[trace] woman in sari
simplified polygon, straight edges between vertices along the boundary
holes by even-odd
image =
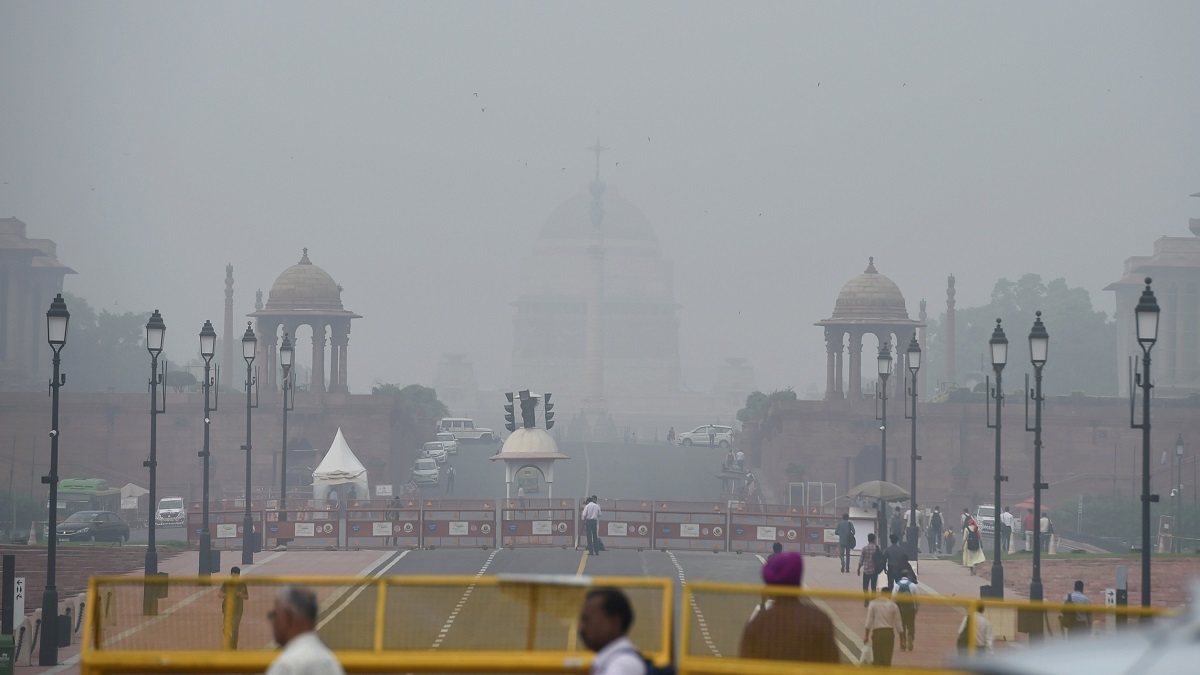
[[[968,567],[972,576],[976,573],[975,566],[986,560],[978,526],[974,519],[968,516],[964,525],[962,553],[964,566]]]

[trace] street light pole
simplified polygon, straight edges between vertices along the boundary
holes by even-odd
[[[1035,321],[1029,336],[1030,355],[1035,374],[1035,389],[1032,395],[1035,412],[1035,421],[1033,429],[1028,428],[1028,392],[1026,403],[1026,430],[1034,432],[1034,520],[1032,577],[1029,596],[1030,601],[1039,602],[1043,600],[1043,587],[1040,570],[1041,562],[1041,543],[1040,520],[1042,515],[1041,500],[1041,491],[1048,488],[1048,484],[1042,482],[1041,467],[1042,433],[1042,410],[1044,403],[1044,397],[1042,391],[1042,370],[1047,360],[1049,336],[1041,319],[1042,312],[1037,310]],[[1036,633],[1040,636],[1042,629],[1040,622]]]
[[[204,401],[204,419],[203,450],[199,454],[203,461],[203,481],[202,530],[200,534],[200,551],[199,576],[210,576],[213,571],[211,561],[210,510],[209,485],[210,429],[210,413],[217,410],[217,401],[210,406],[210,391],[219,379],[219,368],[217,377],[211,377],[211,363],[214,356],[217,336],[211,322],[207,319],[200,333],[201,354],[204,361],[204,379],[203,383]],[[219,386],[217,397],[219,401]]]
[[[1002,372],[1006,364],[1008,342],[1001,324],[1001,319],[996,318],[996,326],[989,341],[993,366],[997,381],[995,388],[989,392],[996,403],[995,413],[996,419],[994,424],[988,423],[988,428],[995,428],[995,460],[993,518],[993,537],[994,549],[991,579],[991,597],[1002,599],[1004,595],[1004,574],[1002,560],[1002,545],[1000,512],[1001,504],[1001,482],[1007,480],[1007,476],[1002,476],[1001,457],[1001,413],[1004,396],[1002,385]]]
[[[279,352],[283,377],[281,388],[283,393],[282,442],[281,463],[281,493],[279,503],[279,520],[286,522],[288,518],[286,510],[287,470],[287,455],[288,433],[287,416],[289,409],[289,391],[292,387],[290,376],[293,364],[294,354],[294,348],[288,334],[285,332]]]
[[[251,513],[251,485],[252,419],[251,412],[257,405],[252,399],[252,395],[256,382],[252,365],[256,354],[257,339],[249,322],[247,328],[242,339],[243,355],[247,365],[246,380],[246,442],[242,449],[245,449],[246,465],[243,530],[243,543],[241,564],[246,565],[253,564],[253,521]]]
[[[164,379],[159,372],[158,359],[163,349],[166,327],[159,310],[155,309],[145,328],[146,347],[151,356],[151,373],[148,385],[150,392],[150,452],[149,459],[143,462],[143,466],[149,469],[149,507],[151,511],[148,518],[148,539],[145,557],[145,577],[148,579],[158,574],[158,563],[156,547],[157,492],[156,483],[157,466],[156,455],[157,415],[165,411],[165,385],[163,392],[163,404],[160,409],[158,398],[158,388]],[[143,615],[157,615],[157,600],[160,589],[156,586],[143,584]]]
[[[908,388],[908,393],[911,398],[911,429],[910,504],[909,523],[906,529],[905,540],[906,546],[910,560],[914,561],[918,560],[919,550],[919,530],[916,517],[917,504],[916,497],[916,462],[922,458],[917,453],[917,373],[921,364],[921,350],[914,330],[910,343],[907,349],[907,360],[908,368],[911,374],[911,381]]]
[[[50,386],[52,399],[51,446],[50,474],[41,478],[42,484],[49,484],[47,544],[47,578],[42,600],[42,633],[39,657],[39,666],[54,666],[58,664],[58,634],[57,630],[58,600],[56,585],[56,567],[58,472],[58,452],[59,388],[66,383],[66,376],[60,374],[60,353],[65,345],[70,315],[60,292],[53,301],[47,313],[47,340],[53,351],[53,371]]]
[[[1172,493],[1175,498],[1175,514],[1172,538],[1174,553],[1183,553],[1183,547],[1181,539],[1181,505],[1183,494],[1182,461],[1184,450],[1182,435],[1181,433],[1177,436],[1176,451],[1177,467],[1175,484],[1173,486]]]
[[[886,433],[887,421],[886,415],[887,409],[887,380],[890,374],[892,358],[890,344],[885,342],[880,346],[877,358],[877,370],[880,380],[880,385],[876,397],[878,402],[882,403],[882,414],[877,414],[876,419],[880,421],[881,441],[881,481],[887,481],[887,466]],[[887,537],[887,514],[884,501],[880,500],[878,509],[880,522],[878,529],[880,534],[879,541],[881,547],[886,547]]]
[[[1150,463],[1151,427],[1150,391],[1153,387],[1150,376],[1150,352],[1157,339],[1159,307],[1151,287],[1152,278],[1146,277],[1144,290],[1135,309],[1135,321],[1137,341],[1143,352],[1142,372],[1136,373],[1130,387],[1131,427],[1142,430],[1142,545],[1141,558],[1142,566],[1141,593],[1142,607],[1149,607],[1151,603],[1151,559],[1150,504],[1159,500],[1158,496],[1150,493]],[[1134,422],[1134,386],[1140,386],[1143,391],[1143,414],[1141,424]],[[1143,615],[1141,621],[1146,622],[1150,619]]]

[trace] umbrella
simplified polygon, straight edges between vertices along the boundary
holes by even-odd
[[[909,492],[897,485],[884,481],[875,480],[866,482],[854,487],[846,493],[846,497],[855,497],[862,496],[885,501],[903,501],[909,497]]]

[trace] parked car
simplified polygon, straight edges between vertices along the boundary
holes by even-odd
[[[452,432],[438,432],[435,439],[441,442],[449,455],[457,455],[459,448],[459,444]]]
[[[415,461],[411,470],[411,480],[419,485],[438,485],[440,481],[440,472],[436,460],[429,458],[420,458]]]
[[[155,519],[156,525],[165,526],[183,526],[186,524],[187,514],[184,497],[172,496],[160,499],[155,515]]]
[[[476,427],[473,420],[468,418],[442,418],[438,424],[438,432],[448,432],[453,434],[456,440],[463,441],[491,442],[498,440],[498,436],[489,428]]]
[[[980,529],[981,534],[985,534],[989,535],[993,534],[995,526],[995,509],[994,505],[988,504],[982,504],[977,507],[975,519]]]
[[[55,532],[59,542],[72,541],[128,541],[130,534],[130,529],[128,525],[118,514],[107,511],[80,511],[71,515],[56,527]]]
[[[442,441],[431,441],[424,444],[422,451],[423,456],[436,460],[439,463],[444,463],[447,458],[447,452]]]
[[[716,425],[703,425],[690,431],[679,433],[678,438],[678,444],[685,446],[706,446],[710,444],[717,447],[727,448],[731,446],[733,430],[730,426]],[[712,428],[713,433],[709,435]]]

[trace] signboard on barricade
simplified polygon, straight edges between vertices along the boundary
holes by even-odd
[[[736,552],[763,553],[771,552],[773,543],[780,542],[786,550],[802,551],[804,543],[804,522],[803,507],[796,506],[767,504],[769,505],[741,505],[731,510],[729,516],[729,537],[728,550]]]
[[[719,503],[699,502],[658,501],[654,503],[653,523],[654,547],[659,549],[727,551],[727,530],[729,523],[728,505]]]
[[[840,519],[835,515],[820,515],[809,513],[804,516],[804,543],[803,554],[808,555],[825,555],[830,556],[838,554],[838,538],[833,533]],[[865,543],[865,536],[860,544]],[[808,510],[817,511],[815,507]]]
[[[601,513],[598,532],[599,537],[606,549],[632,549],[643,550],[652,548],[653,502],[646,500],[610,499],[600,499]],[[581,512],[584,504],[580,503],[576,515],[579,520],[578,530],[579,535],[577,548],[586,548],[586,534],[582,523]]]
[[[346,512],[346,542],[348,547],[369,548],[383,547],[412,548],[420,548],[421,501],[414,499],[390,502],[377,502],[369,508],[348,508]]]
[[[241,549],[243,544],[243,526],[245,515],[245,510],[209,510],[209,535],[212,549]],[[187,518],[187,534],[189,547],[194,546],[198,547],[202,530],[203,514],[201,510],[193,512],[189,511]],[[251,515],[256,529],[261,530],[263,513],[252,511]]]
[[[500,523],[500,547],[537,547],[546,546],[575,547],[577,503],[575,499],[524,498],[506,500],[502,503]]]
[[[446,547],[474,547],[491,548],[497,546],[497,502],[492,500],[440,499],[423,499],[419,501],[421,508],[421,546],[425,548]]]
[[[321,548],[336,547],[338,543],[339,525],[335,512],[322,509],[289,509],[284,512],[276,511],[268,511],[265,529],[264,548],[272,548],[279,544],[280,539],[289,540],[288,546],[294,548]],[[286,520],[277,518],[283,513],[287,514]]]

